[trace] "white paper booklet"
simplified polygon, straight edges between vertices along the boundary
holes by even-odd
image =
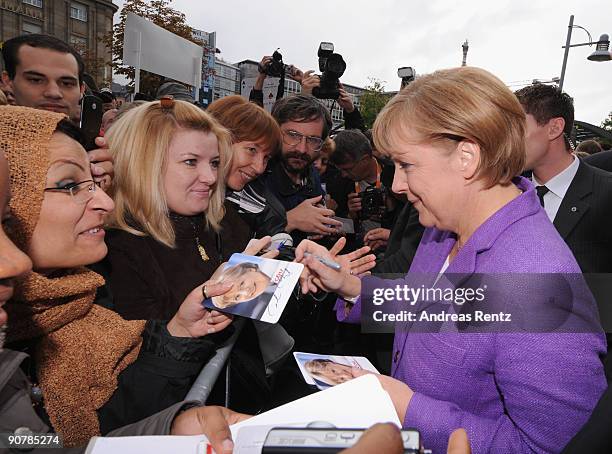
[[[380,422],[391,422],[401,427],[401,425],[389,395],[384,391],[378,379],[373,375],[366,375],[294,401],[231,426],[232,433],[237,454],[259,454],[268,431],[272,427],[292,425],[304,427],[309,423],[317,421],[329,423],[341,428],[366,428]],[[141,437],[124,437],[110,438],[98,437],[93,439],[86,453],[101,454],[149,454],[153,452],[157,454],[206,454],[206,438],[202,436],[179,437],[175,436],[145,436]],[[243,428],[248,428],[245,432],[243,441],[241,433]]]

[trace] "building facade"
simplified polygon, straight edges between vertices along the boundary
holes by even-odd
[[[203,43],[202,74],[202,83],[198,99],[202,106],[207,107],[213,100],[213,94],[215,82],[215,62],[216,42],[216,32],[208,32],[201,30],[193,29],[193,37]]]
[[[213,101],[230,95],[240,94],[240,87],[241,77],[240,68],[237,66],[229,63],[219,58],[215,58],[215,65],[214,87],[213,96]]]
[[[112,76],[112,70],[109,63],[112,57],[110,50],[103,42],[103,37],[112,30],[113,16],[118,8],[112,1],[98,0],[0,0],[0,43],[26,33],[40,33],[52,35],[72,45],[83,55],[87,70],[96,80],[99,85],[109,84]]]

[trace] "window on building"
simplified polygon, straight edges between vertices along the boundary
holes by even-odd
[[[43,6],[43,1],[41,0],[23,0],[23,3],[26,4],[30,5],[40,8],[44,7]]]
[[[27,22],[23,22],[23,26],[22,28],[23,34],[38,34],[42,33],[42,28],[40,25],[34,24]]]
[[[85,22],[87,22],[87,7],[84,5],[76,2],[72,2],[71,4],[70,11],[70,16],[71,18]]]
[[[75,48],[81,55],[83,55],[87,49],[87,39],[79,36],[71,35],[70,38],[70,42],[71,46]]]

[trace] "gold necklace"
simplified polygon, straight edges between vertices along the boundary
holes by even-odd
[[[199,236],[197,232],[197,228],[193,220],[190,220],[194,232],[196,245],[201,258],[204,262],[208,261],[209,257],[205,249],[201,244],[199,240]]]
[[[209,259],[209,257],[206,252],[203,246],[200,244],[199,239],[200,238],[196,237],[196,242],[198,249],[200,255],[203,261],[208,261]]]

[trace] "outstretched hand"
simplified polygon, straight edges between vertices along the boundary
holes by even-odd
[[[296,247],[295,256],[296,261],[305,265],[304,269],[300,277],[300,282],[302,293],[315,293],[319,290],[337,293],[342,296],[354,297],[360,294],[361,290],[361,281],[358,277],[351,275],[351,261],[345,256],[338,256],[334,255],[324,247],[318,244],[308,240],[304,240]],[[335,270],[320,262],[317,258],[321,258],[337,262],[341,267],[340,271]],[[337,250],[341,250],[346,242],[346,238],[342,237],[336,243],[332,249]]]

